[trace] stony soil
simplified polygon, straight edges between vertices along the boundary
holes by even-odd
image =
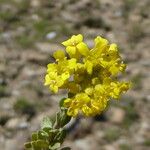
[[[66,92],[60,92],[59,96],[56,96],[49,91],[48,88],[43,86],[43,81],[46,69],[46,64],[53,60],[51,56],[52,52],[62,47],[59,43],[68,38],[73,34],[81,33],[85,36],[85,40],[89,46],[93,46],[93,38],[98,35],[108,38],[110,42],[114,42],[118,44],[123,58],[128,64],[127,73],[125,77],[133,82],[133,88],[126,94],[122,97],[120,102],[116,101],[112,101],[111,107],[102,115],[94,118],[87,118],[79,120],[79,123],[70,131],[64,145],[72,146],[72,150],[146,150],[150,149],[150,95],[150,41],[150,1],[148,0],[50,0],[0,0],[0,150],[23,150],[23,143],[29,140],[32,132],[39,129],[42,118],[46,115],[52,115],[57,111],[59,98],[64,96]]]

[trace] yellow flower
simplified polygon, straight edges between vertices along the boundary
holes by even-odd
[[[74,35],[69,39],[61,43],[63,44],[63,45],[67,47],[67,46],[71,46],[72,44],[72,46],[75,45],[76,45],[82,42],[83,40],[83,36],[80,34],[76,35]]]
[[[122,63],[120,55],[119,56],[117,45],[115,44],[114,43],[109,45],[108,41],[107,40],[103,38],[98,36],[95,40],[95,45],[93,49],[89,51],[89,54],[84,59],[85,65],[88,73],[91,74],[94,66],[101,67],[105,69],[105,73],[106,71],[114,75],[115,75],[119,73],[119,72],[123,72],[125,69],[126,65]]]
[[[70,76],[69,73],[66,72],[61,75],[59,75],[55,72],[51,72],[45,76],[45,85],[49,85],[50,89],[55,93],[59,92],[58,91],[58,88],[60,88]]]
[[[73,98],[75,99],[66,99],[64,102],[64,106],[66,106],[67,107],[69,103],[68,115],[73,116],[75,117],[78,113],[80,110],[85,109],[83,108],[87,105],[86,104],[90,102],[90,100],[89,96],[85,93],[79,93]]]
[[[81,55],[86,56],[88,54],[89,50],[87,46],[83,41],[83,36],[80,34],[75,36],[74,34],[71,38],[71,39],[68,40],[61,43],[66,47],[66,52],[68,53],[71,58],[77,58],[77,60],[80,56]]]
[[[58,62],[57,64],[53,63],[52,64],[48,64],[47,69],[47,73],[45,77],[45,85],[49,85],[50,89],[55,93],[57,93],[59,88],[63,88],[63,87],[66,83],[69,78],[76,68],[76,59],[72,58],[72,59],[67,60],[65,56],[61,57],[62,52],[60,51],[56,51],[54,54],[54,59],[55,57]]]
[[[80,33],[79,35],[74,35],[68,40],[62,43],[66,47],[65,51],[69,54],[69,58],[66,56],[64,51],[60,50],[56,51],[53,55],[57,62],[48,64],[47,73],[45,77],[45,85],[48,85],[52,91],[56,93],[60,89],[67,89],[70,96],[64,100],[64,107],[67,108],[67,115],[75,117],[79,114],[82,114],[86,116],[93,116],[99,114],[106,109],[108,101],[111,99],[119,99],[120,95],[125,92],[130,88],[130,82],[120,82],[117,78],[118,74],[125,71],[126,65],[124,64],[120,55],[116,44],[109,44],[108,40],[105,39],[99,36],[94,39],[95,44],[93,48],[89,49],[83,41],[83,37]]]
[[[86,62],[85,60],[85,67],[88,73],[91,74],[92,74],[93,68],[93,63],[92,62],[87,60]]]

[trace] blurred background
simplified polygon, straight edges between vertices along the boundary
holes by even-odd
[[[53,61],[51,54],[58,49],[63,48],[59,43],[68,38],[73,34],[83,34],[87,43],[91,47],[93,44],[93,38],[99,35],[109,39],[110,42],[118,43],[120,52],[124,60],[128,64],[127,73],[124,78],[133,81],[133,88],[126,94],[121,97],[121,101],[112,101],[111,105],[103,115],[92,118],[81,119],[76,127],[70,131],[64,144],[72,147],[72,150],[146,150],[150,149],[150,63],[150,6],[150,0],[0,0],[0,150],[23,150],[23,143],[29,140],[32,132],[39,129],[42,118],[46,115],[53,115],[58,109],[58,100],[66,94],[62,91],[57,96],[51,93],[48,88],[43,85],[46,66],[48,63]]]

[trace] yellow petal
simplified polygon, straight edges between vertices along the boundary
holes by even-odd
[[[70,75],[69,72],[64,72],[66,73],[62,73],[61,78],[61,80],[65,81],[65,80],[69,79]]]
[[[109,72],[110,71],[112,75],[116,75],[119,71],[119,67],[115,65],[113,65],[109,68]]]
[[[45,81],[44,85],[49,85],[51,81],[49,76],[48,73],[45,77]]]
[[[67,115],[70,116],[76,117],[78,113],[78,111],[80,110],[76,109],[70,107],[67,112]]]
[[[112,51],[117,52],[118,50],[118,48],[116,44],[114,43],[110,45],[109,50],[110,51]]]
[[[65,58],[65,56],[64,51],[60,50],[57,50],[57,51],[53,53],[54,58],[57,60],[61,60]]]
[[[83,38],[84,37],[80,34],[76,35],[73,35],[71,38],[72,44],[75,45],[81,42],[82,42]]]
[[[62,45],[67,46],[65,47],[72,45],[72,43],[70,39],[68,40],[67,40],[63,42],[62,41]]]
[[[85,63],[85,67],[86,67],[88,73],[91,74],[92,74],[93,68],[93,63],[87,60]]]
[[[89,87],[91,88],[86,88],[85,91],[86,94],[91,95],[93,94],[93,88]]]
[[[71,101],[73,101],[69,98],[68,98],[66,99],[65,99],[63,104],[65,107],[69,107],[71,105]]]
[[[107,47],[109,42],[107,42],[109,41],[99,36],[97,37],[96,37],[94,41],[95,41],[95,47],[99,49],[97,50],[101,52],[102,51]]]
[[[82,110],[83,114],[86,116],[90,116],[91,113],[92,115],[91,107],[90,109],[87,105],[83,105]]]
[[[51,83],[50,88],[54,93],[57,93],[58,91],[58,86],[54,85],[53,86]]]
[[[51,63],[47,65],[47,71],[48,73],[53,72],[57,72],[57,65],[53,63]]]
[[[75,56],[76,52],[76,47],[72,46],[68,46],[66,49],[66,51],[69,55],[71,58]]]
[[[83,38],[84,37],[80,34],[76,35],[73,35],[70,39],[63,42],[62,43],[63,45],[67,47],[68,46],[74,46],[81,42],[82,42]]]
[[[76,69],[77,67],[77,65],[76,61],[78,61],[74,58],[73,58],[69,60],[68,61],[68,68],[71,69]]]
[[[80,53],[81,54],[85,56],[87,56],[89,54],[89,50],[87,46],[84,42],[81,42],[76,46],[77,48]]]
[[[124,72],[126,68],[126,64],[121,64],[119,68],[120,71],[123,72]]]

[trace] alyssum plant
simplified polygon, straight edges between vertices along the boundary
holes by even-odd
[[[61,148],[61,144],[62,144],[65,138],[65,125],[69,123],[72,117],[77,117],[78,115],[82,115],[86,117],[94,116],[102,113],[109,103],[110,99],[119,99],[120,95],[125,92],[130,88],[130,82],[118,81],[117,76],[125,71],[126,66],[123,62],[121,57],[119,54],[118,49],[116,44],[111,44],[105,39],[99,36],[94,39],[95,46],[90,50],[87,45],[83,42],[83,37],[80,33],[79,35],[74,35],[69,39],[61,44],[65,46],[66,53],[62,50],[57,50],[53,55],[57,62],[48,64],[47,69],[47,73],[45,77],[45,85],[49,86],[50,90],[57,94],[59,89],[66,89],[68,92],[68,97],[60,99],[60,111],[57,113],[55,118],[50,118],[48,117],[44,118],[42,125],[41,130],[38,131],[32,134],[31,142],[25,143],[25,148],[28,150],[69,150],[69,147],[65,147]]]

